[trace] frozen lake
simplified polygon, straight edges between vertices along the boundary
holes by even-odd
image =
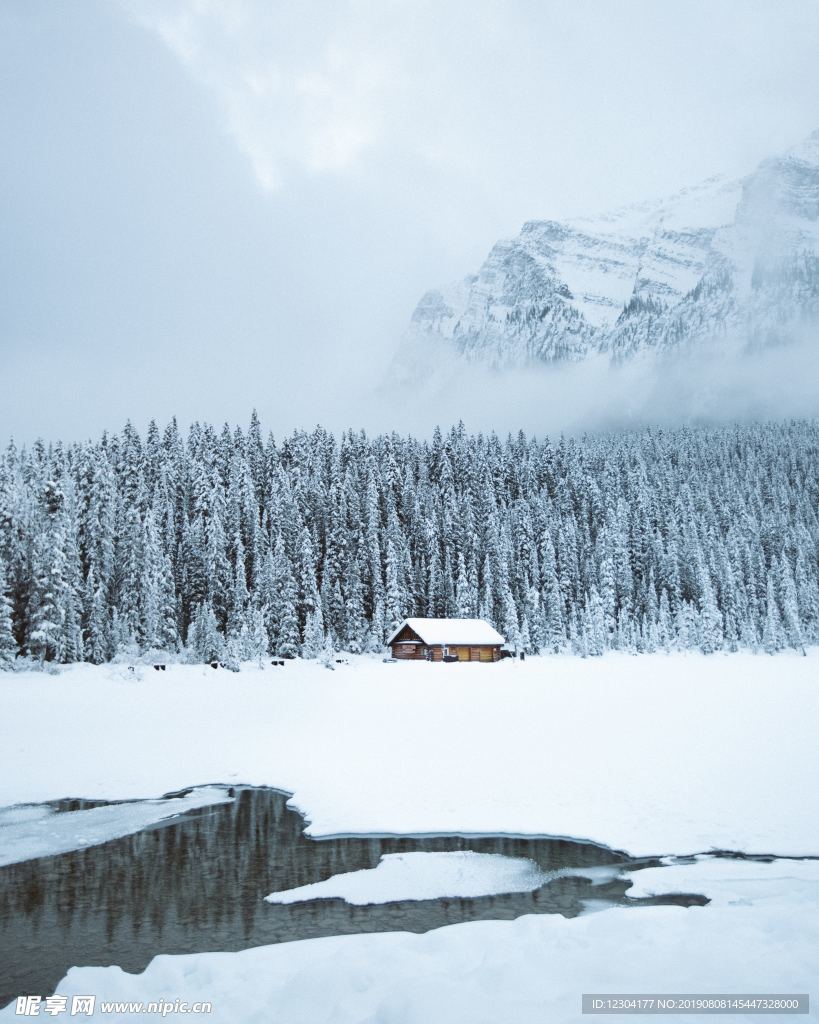
[[[226,790],[236,799],[168,818],[133,834],[80,850],[12,864],[0,869],[0,947],[4,951],[0,1006],[21,994],[50,995],[72,965],[117,965],[130,972],[142,971],[155,955],[239,949],[323,936],[386,931],[425,932],[445,925],[476,920],[510,920],[525,914],[557,914],[575,918],[591,900],[595,906],[654,904],[703,904],[703,897],[673,895],[628,899],[629,881],[614,874],[659,863],[645,858],[638,860],[604,846],[549,838],[500,836],[355,836],[315,839],[304,836],[305,818],[286,806],[287,795],[268,788]],[[458,898],[444,896],[355,905],[338,898],[308,899],[282,904],[265,902],[264,897],[348,873],[377,868],[382,856],[455,851],[528,859],[549,878],[531,891]],[[66,801],[58,805],[59,817],[87,809],[88,802]]]

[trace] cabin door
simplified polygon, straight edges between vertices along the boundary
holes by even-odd
[[[457,648],[457,656],[459,661],[470,661],[470,648],[461,646]]]

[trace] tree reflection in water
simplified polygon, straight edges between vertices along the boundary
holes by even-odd
[[[584,898],[626,903],[627,881],[619,880],[596,886],[580,876],[561,876],[536,891],[467,899],[439,899],[354,907],[334,898],[289,905],[267,904],[264,895],[328,878],[335,874],[375,867],[384,853],[465,850],[531,858],[545,870],[610,865],[638,866],[623,854],[592,844],[550,839],[495,836],[356,837],[313,840],[303,835],[304,818],[286,806],[286,795],[270,789],[240,788],[232,802],[190,812],[132,835],[79,851],[0,868],[0,948],[2,952],[0,1007],[19,994],[50,994],[71,965],[118,965],[131,972],[141,971],[156,954],[228,950],[327,935],[390,930],[423,931],[453,923],[484,919],[512,919],[526,913],[579,914]],[[59,810],[76,810],[88,804],[65,800]],[[700,898],[677,897],[668,902],[703,902]]]

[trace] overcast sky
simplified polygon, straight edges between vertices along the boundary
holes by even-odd
[[[269,0],[5,0],[0,6],[0,376],[0,437],[81,437],[152,417],[246,422],[253,405],[276,432],[317,422],[367,424],[361,394],[386,366],[421,292],[476,269],[496,238],[515,234],[525,219],[574,215],[664,194],[717,173],[741,175],[819,126],[819,3],[799,0],[608,0],[481,0],[432,2]]]

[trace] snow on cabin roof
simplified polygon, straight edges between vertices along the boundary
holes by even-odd
[[[421,639],[426,645],[500,645],[505,643],[505,639],[486,620],[469,618],[409,618],[404,620],[390,636],[387,641],[389,645],[405,626],[409,626]]]

